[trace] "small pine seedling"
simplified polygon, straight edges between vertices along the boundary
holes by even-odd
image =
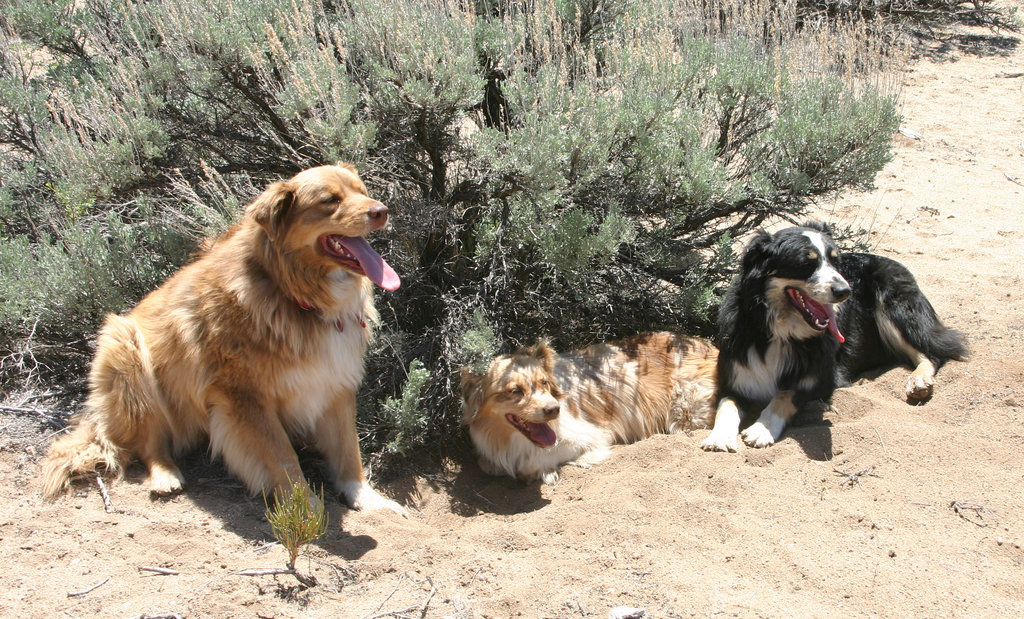
[[[295,562],[302,547],[325,534],[328,526],[328,516],[324,506],[322,486],[319,492],[313,491],[307,483],[301,481],[293,483],[290,489],[285,494],[276,493],[273,506],[268,505],[264,496],[266,508],[265,515],[271,526],[274,537],[286,548],[289,554],[288,568],[295,570]]]

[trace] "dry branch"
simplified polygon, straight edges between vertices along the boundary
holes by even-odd
[[[860,477],[865,476],[880,478],[881,477],[873,472],[874,466],[867,467],[869,468],[854,472],[850,472],[842,471],[836,468],[833,468],[833,472],[846,478],[844,483],[848,483],[851,487],[860,484]]]
[[[985,513],[993,515],[996,513],[980,504],[960,501],[952,501],[949,506],[959,517],[980,527],[987,527],[990,523],[983,522]]]
[[[247,569],[234,572],[235,575],[250,576],[275,575],[283,574],[292,575],[296,575],[296,570],[289,568],[255,568],[253,569]]]
[[[137,568],[141,571],[151,572],[162,575],[177,575],[180,573],[178,571],[173,569],[156,567],[148,566],[140,566]]]
[[[95,479],[104,503],[104,508],[106,513],[119,513],[113,505],[106,487],[101,475],[97,472]]]
[[[62,428],[66,425],[66,421],[72,414],[71,412],[59,410],[34,407],[30,407],[10,406],[2,405],[0,411],[24,415],[34,415],[42,418],[45,423],[50,426],[56,428]]]
[[[69,592],[66,597],[78,597],[83,596],[87,594],[100,587],[110,580],[109,575],[108,577],[96,584],[86,589],[76,592]]]

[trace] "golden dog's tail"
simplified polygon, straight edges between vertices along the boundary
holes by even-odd
[[[106,474],[120,475],[131,454],[130,449],[147,426],[158,401],[149,350],[135,319],[110,314],[97,340],[97,350],[90,373],[90,394],[81,413],[73,423],[71,432],[53,443],[44,464],[42,494],[50,499],[67,489],[75,478],[103,469]]]
[[[75,478],[100,470],[117,475],[121,474],[122,450],[102,436],[95,422],[87,417],[83,417],[69,434],[55,441],[51,446],[43,466],[42,483],[42,494],[44,498],[53,499],[68,489]]]

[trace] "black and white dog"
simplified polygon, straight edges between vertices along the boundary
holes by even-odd
[[[905,389],[909,401],[926,400],[931,394],[935,372],[947,359],[963,360],[967,353],[963,335],[945,327],[907,269],[894,260],[872,254],[840,252],[824,224],[810,223],[771,234],[761,230],[745,248],[740,272],[726,294],[719,314],[718,406],[712,432],[701,445],[704,450],[735,451],[742,413],[760,412],[758,419],[741,433],[745,444],[763,448],[778,440],[788,420],[807,403],[817,400],[828,402],[836,388],[869,371],[903,364],[914,368]]]

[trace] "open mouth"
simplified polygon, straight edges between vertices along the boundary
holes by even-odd
[[[557,436],[547,423],[536,423],[523,420],[511,413],[506,415],[506,420],[514,427],[530,440],[539,446],[544,447],[549,447],[555,444],[557,440]]]
[[[393,269],[369,244],[364,238],[329,234],[320,236],[318,241],[322,250],[346,269],[357,274],[365,276],[382,288],[393,291],[400,287],[401,281],[397,274]]]
[[[834,339],[840,343],[845,343],[845,338],[838,328],[836,316],[832,304],[823,304],[816,301],[798,289],[786,286],[785,290],[792,304],[797,308],[808,325],[819,331],[828,330]]]

